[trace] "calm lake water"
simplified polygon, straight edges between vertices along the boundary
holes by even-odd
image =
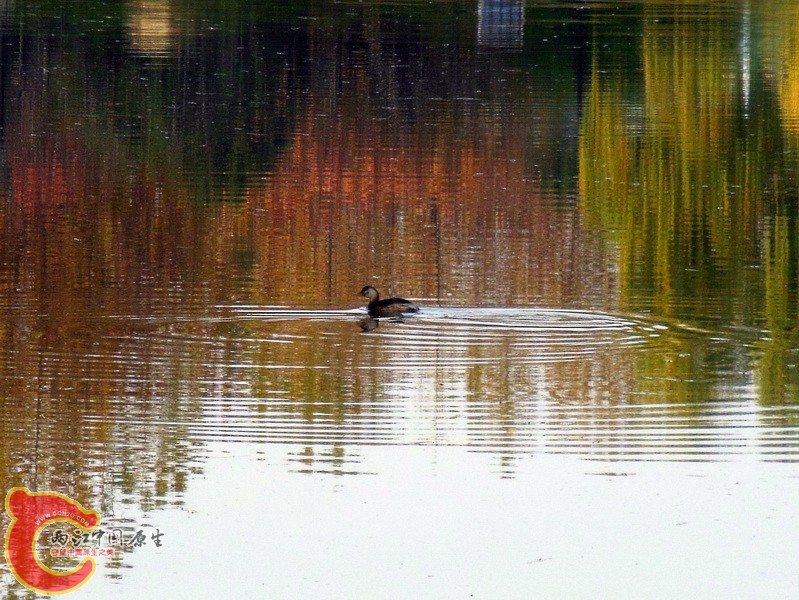
[[[0,2],[0,471],[3,487],[59,492],[100,513],[104,529],[145,533],[147,543],[97,560],[97,573],[70,598],[790,598],[799,588],[799,76],[799,4],[775,0],[547,2],[505,0],[316,2],[141,0],[4,0]],[[364,284],[415,300],[423,311],[403,320],[369,321],[359,291]],[[40,597],[19,584],[4,560],[0,565],[0,596]],[[45,559],[54,570],[73,568],[77,559]],[[51,525],[38,539],[42,554],[53,546]]]

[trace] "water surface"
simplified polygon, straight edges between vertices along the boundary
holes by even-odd
[[[699,596],[780,597],[797,589],[795,484],[799,479],[799,241],[797,222],[799,11],[785,2],[465,2],[224,3],[204,8],[178,0],[131,0],[123,3],[10,1],[0,5],[0,471],[5,484],[68,494],[126,531],[161,529],[166,545],[133,549],[106,563],[74,597],[157,596],[152,583],[167,563],[170,595],[298,597],[393,597],[399,585],[420,597],[564,597],[619,596],[645,581],[653,597],[684,596],[690,580]],[[419,302],[422,313],[402,320],[369,321],[357,291],[366,284]],[[3,564],[0,589],[12,597],[27,597]],[[230,578],[215,575],[209,553],[223,554]],[[228,509],[241,515],[236,525],[216,526]],[[254,554],[267,566],[253,575]]]

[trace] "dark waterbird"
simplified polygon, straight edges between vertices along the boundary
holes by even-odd
[[[366,297],[369,301],[367,308],[370,316],[375,317],[394,317],[401,316],[408,313],[415,313],[419,311],[419,307],[411,301],[401,298],[394,297],[381,300],[378,292],[373,286],[364,286],[360,292],[360,294]]]

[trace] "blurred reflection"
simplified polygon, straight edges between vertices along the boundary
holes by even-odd
[[[799,50],[796,45],[799,41],[799,8],[794,4],[783,4],[770,2],[769,9],[774,11],[772,18],[766,21],[767,25],[773,35],[773,42],[767,49],[765,56],[766,66],[773,78],[778,99],[782,125],[795,140],[799,131],[799,65],[797,61],[799,57]]]
[[[379,320],[368,316],[359,320],[359,325],[364,332],[374,331],[379,325]]]
[[[524,0],[478,0],[478,44],[490,48],[499,48],[520,49],[523,45],[524,21]]]
[[[170,0],[131,0],[129,5],[128,30],[133,49],[140,54],[151,56],[163,56],[169,54],[174,41],[174,35],[172,30],[171,5]]]

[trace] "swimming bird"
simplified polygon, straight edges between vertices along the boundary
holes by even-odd
[[[419,307],[411,301],[401,298],[394,297],[381,300],[378,291],[372,286],[364,286],[360,292],[360,294],[366,297],[369,301],[367,308],[370,316],[375,317],[385,317],[400,316],[407,313],[414,313],[419,312]]]

